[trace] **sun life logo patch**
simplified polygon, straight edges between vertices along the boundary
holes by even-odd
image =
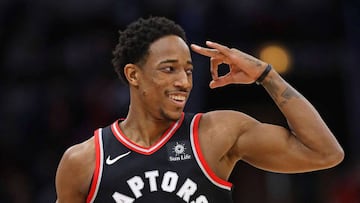
[[[168,158],[169,161],[182,161],[191,159],[192,157],[190,149],[190,145],[188,141],[178,141],[176,142],[170,142],[167,144]]]

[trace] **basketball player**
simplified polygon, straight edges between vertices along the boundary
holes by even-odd
[[[232,186],[228,179],[236,163],[241,160],[264,170],[283,173],[297,173],[329,168],[341,163],[344,152],[334,136],[313,106],[298,92],[283,79],[269,64],[235,49],[212,42],[206,42],[207,48],[196,45],[187,46],[184,30],[172,21],[162,17],[151,17],[147,19],[140,19],[128,26],[125,31],[120,32],[119,42],[115,49],[113,62],[117,74],[128,84],[130,91],[130,104],[127,118],[117,120],[108,126],[96,130],[91,138],[84,142],[71,147],[65,152],[59,164],[56,176],[57,203],[107,202],[189,202],[193,203],[214,202],[232,202],[231,196]],[[209,88],[216,88],[231,84],[250,84],[255,82],[265,88],[288,121],[291,130],[280,126],[262,123],[243,113],[229,110],[192,114],[182,112],[191,91],[193,65],[190,53],[190,48],[195,52],[210,58],[210,69],[212,77]],[[224,76],[217,76],[218,65],[223,63],[230,65],[230,72]]]

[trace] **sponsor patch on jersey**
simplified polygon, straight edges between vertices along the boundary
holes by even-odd
[[[166,147],[167,147],[168,156],[168,160],[171,161],[182,161],[192,159],[191,150],[191,146],[189,142],[190,141],[181,141],[171,142],[167,143]]]

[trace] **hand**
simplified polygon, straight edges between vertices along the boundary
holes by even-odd
[[[234,48],[229,48],[223,45],[213,42],[207,41],[206,44],[209,48],[202,47],[194,44],[191,45],[192,50],[200,54],[205,56],[210,57],[210,69],[213,80],[210,83],[210,88],[215,88],[224,86],[230,84],[249,84],[254,82],[261,74],[264,70],[267,64],[264,62],[256,58],[238,50]],[[229,64],[230,71],[226,75],[218,77],[218,66],[221,64]]]

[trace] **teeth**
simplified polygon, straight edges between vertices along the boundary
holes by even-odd
[[[175,95],[171,95],[169,96],[170,98],[171,99],[179,101],[184,101],[185,100],[185,96]]]

